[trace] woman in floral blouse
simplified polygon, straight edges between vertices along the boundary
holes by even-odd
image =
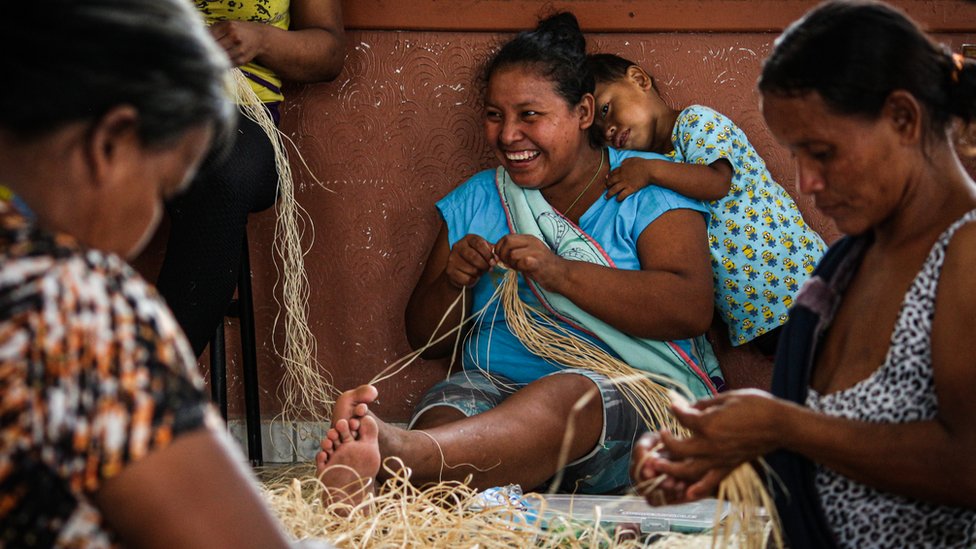
[[[13,193],[0,200],[0,547],[284,547],[288,543],[258,494],[207,401],[188,343],[157,293],[123,261],[139,250],[157,223],[164,199],[182,190],[213,144],[225,142],[234,112],[221,78],[229,63],[186,0],[36,0],[19,4],[17,17],[0,18],[0,45],[6,53],[4,86],[0,86],[0,183]]]

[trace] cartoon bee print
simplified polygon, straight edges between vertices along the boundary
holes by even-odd
[[[727,201],[724,206],[725,211],[732,214],[736,214],[739,209],[739,202],[734,199]],[[730,194],[733,194],[733,191],[730,190]]]
[[[758,241],[758,235],[756,230],[754,226],[747,224],[743,229],[746,236],[748,240],[753,241]]]
[[[738,251],[738,247],[736,243],[730,238],[726,238],[723,242],[724,247],[729,254],[734,254]]]
[[[794,274],[798,272],[799,268],[795,261],[791,258],[787,257],[782,262],[784,268],[790,272]]]
[[[801,235],[798,237],[798,241],[801,247],[806,250],[812,250],[814,246],[813,240],[809,238],[805,235]]]
[[[791,292],[796,292],[798,288],[798,282],[794,277],[790,276],[785,276],[783,281],[787,289]]]
[[[757,222],[759,218],[759,215],[753,207],[749,206],[744,209],[744,213],[747,218],[752,222]]]
[[[726,230],[733,235],[738,235],[740,231],[740,226],[732,219],[728,219],[725,223]]]
[[[791,236],[785,234],[780,240],[780,244],[786,249],[788,253],[793,253],[795,245]]]
[[[728,273],[732,275],[737,274],[738,271],[735,264],[731,259],[727,257],[722,257],[722,264],[725,269]]]
[[[816,260],[813,256],[809,254],[805,254],[802,263],[803,267],[808,273],[812,273],[815,268],[816,264]]]
[[[744,291],[749,299],[754,299],[752,300],[758,299],[758,292],[755,287],[751,285],[747,285],[744,287]]]
[[[758,203],[759,199],[755,191],[755,187],[752,185],[748,185],[746,188],[746,194],[749,199],[750,204],[754,204]]]

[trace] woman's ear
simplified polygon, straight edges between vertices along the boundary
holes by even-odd
[[[902,142],[906,144],[915,144],[920,141],[924,130],[924,113],[920,104],[912,94],[904,90],[895,90],[888,96],[882,109],[882,117],[889,122],[897,134],[901,136]]]
[[[141,140],[138,134],[138,113],[134,107],[125,105],[115,107],[93,122],[88,133],[88,140],[86,146],[86,155],[90,167],[93,184],[103,185],[128,178],[126,171],[131,169],[141,151]]]
[[[636,65],[631,65],[627,70],[626,74],[627,78],[643,90],[645,91],[654,89],[653,80],[642,68]]]
[[[587,130],[594,123],[595,115],[595,99],[594,95],[590,93],[585,93],[576,107],[579,117],[581,130]]]

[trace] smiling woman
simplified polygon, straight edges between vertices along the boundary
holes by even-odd
[[[645,153],[603,149],[593,132],[593,80],[585,70],[585,42],[574,16],[564,13],[549,18],[506,43],[486,66],[484,130],[500,167],[478,173],[436,204],[444,221],[407,308],[408,339],[418,349],[489,304],[504,279],[502,265],[518,274],[520,300],[537,308],[540,317],[616,357],[626,356],[633,375],[642,367],[679,382],[700,396],[713,394],[721,380],[708,344],[701,336],[710,324],[712,295],[703,204],[653,186],[621,202],[604,200],[602,180],[624,158]],[[480,322],[464,323],[463,370],[431,388],[418,406],[408,431],[361,416],[378,392],[368,385],[340,397],[333,418],[337,425],[324,442],[319,464],[332,491],[338,490],[349,475],[331,473],[329,465],[349,465],[369,479],[379,474],[377,454],[398,456],[420,482],[473,477],[473,485],[480,488],[517,483],[527,489],[541,487],[562,470],[561,490],[613,494],[628,489],[627,462],[633,440],[647,427],[622,389],[605,375],[538,356],[523,343],[501,308],[493,308]],[[426,348],[426,356],[446,356],[452,352],[451,340]],[[559,458],[569,424],[574,426],[566,463]],[[463,293],[465,308],[450,308]]]
[[[0,199],[0,418],[0,545],[8,547],[286,547],[288,542],[263,504],[238,451],[231,446],[207,399],[187,341],[157,293],[122,260],[137,253],[159,220],[163,200],[183,190],[211,147],[219,154],[231,132],[233,108],[223,78],[228,62],[185,0],[36,0],[18,8],[18,18],[0,19],[0,48],[12,53],[4,67],[10,86],[0,86],[0,181],[14,194]]]

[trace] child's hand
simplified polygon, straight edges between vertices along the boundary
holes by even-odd
[[[606,184],[608,189],[606,198],[608,199],[615,196],[618,202],[623,200],[650,184],[647,167],[651,160],[639,158],[628,158],[623,161],[620,166],[609,173]]]

